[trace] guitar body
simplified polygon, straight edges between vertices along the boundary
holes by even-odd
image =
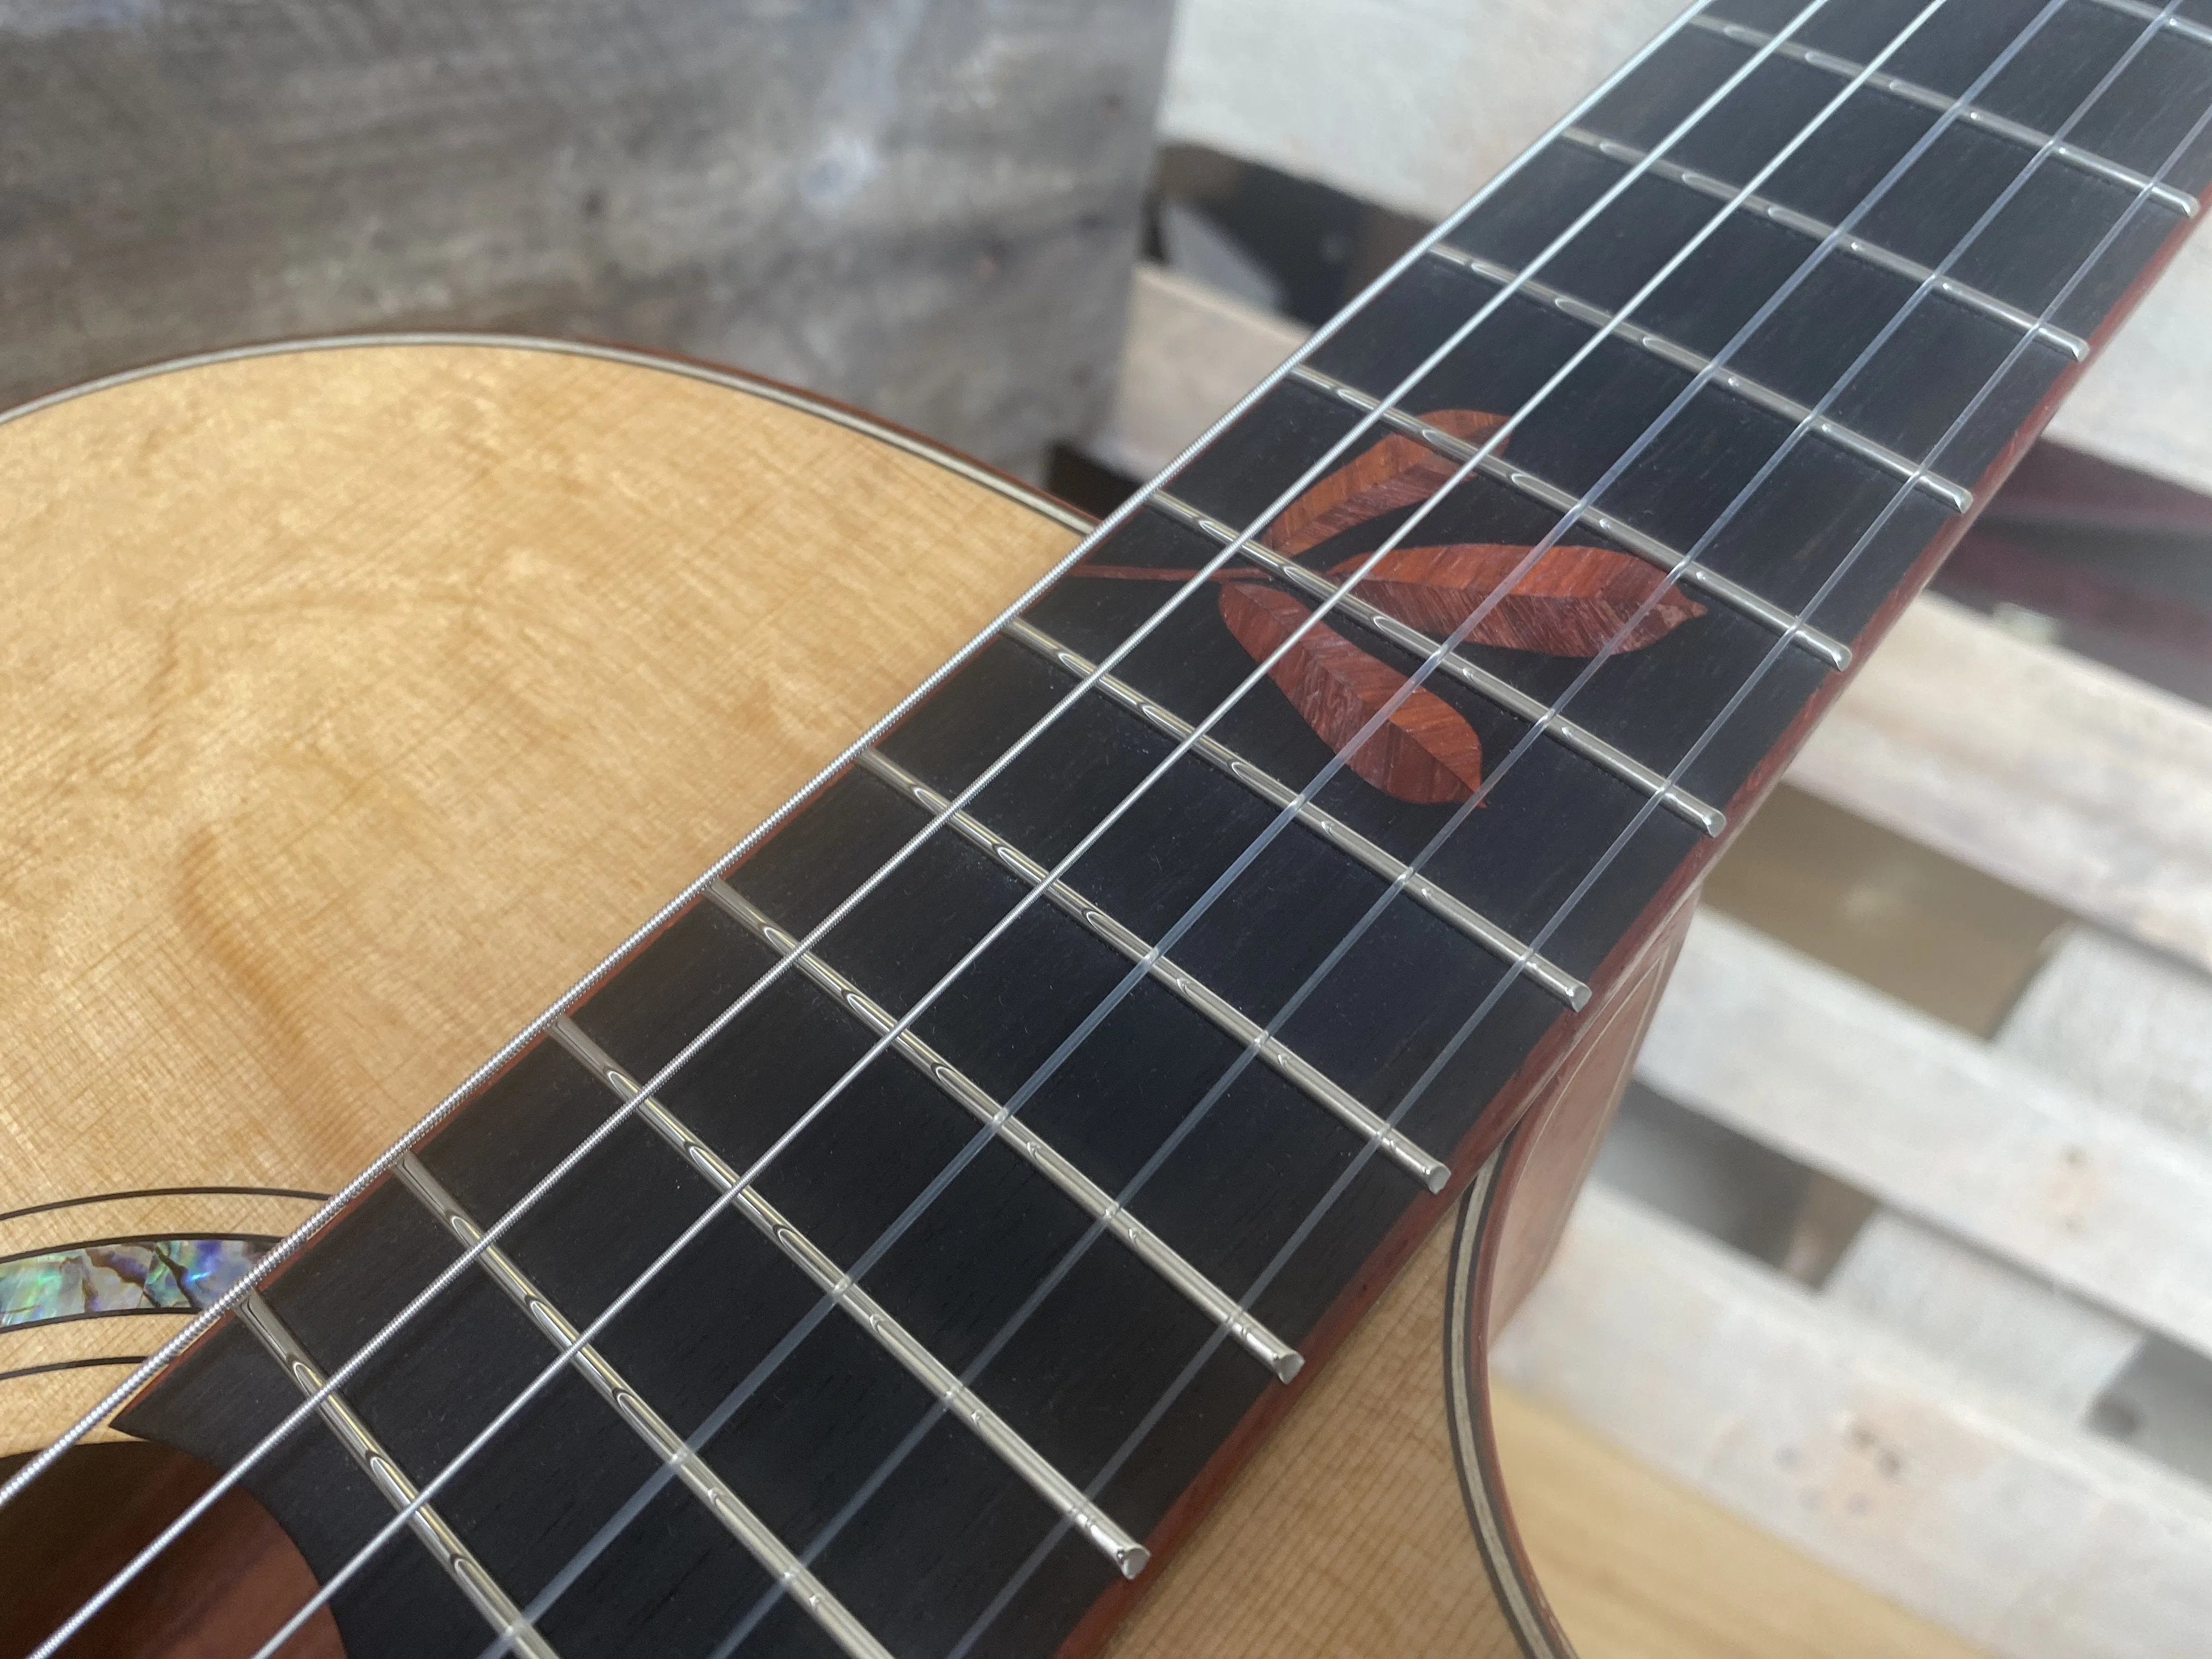
[[[9,553],[0,658],[9,743],[0,755],[0,1268],[47,1300],[0,1328],[0,1459],[46,1446],[189,1321],[185,1270],[204,1266],[199,1300],[303,1220],[1060,559],[1083,521],[1033,492],[844,410],[724,374],[608,352],[456,338],[251,352],[134,376],[49,402],[0,424],[0,501]],[[1335,1357],[1276,1394],[1207,1474],[1212,1518],[1180,1504],[1150,1540],[1178,1556],[1105,1597],[1071,1646],[1094,1646],[1139,1593],[1117,1653],[1483,1655],[1549,1639],[1488,1468],[1480,1347],[1540,1269],[1621,1085],[1674,943],[1665,927],[1583,1018],[1504,1157],[1485,1167],[1458,1224],[1401,1231],[1373,1273],[1411,1262],[1362,1318],[1352,1309],[1306,1348]],[[110,1614],[103,1650],[229,1651],[296,1605],[307,1568],[243,1497],[234,1521]],[[0,1650],[48,1627],[79,1591],[58,1564],[52,1585],[0,1589]],[[55,1491],[111,1449],[88,1446],[56,1469]],[[337,1650],[326,1613],[300,1640]],[[0,1527],[36,1527],[27,1504]]]

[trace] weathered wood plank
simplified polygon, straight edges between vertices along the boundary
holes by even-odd
[[[1291,7],[1255,0],[1180,0],[1160,126],[1166,139],[1201,144],[1324,183],[1398,211],[1439,218],[1459,204],[1682,9],[1677,0],[1610,0],[1598,6],[1550,6],[1539,0],[1309,0]]]
[[[1788,775],[1791,781],[1837,805],[2088,918],[2204,966],[2212,966],[2212,713],[2069,653],[2020,638],[1940,598],[1923,596],[1908,612],[1808,743]]]
[[[1871,1216],[1851,1240],[1820,1290],[1824,1298],[1907,1336],[1923,1352],[1947,1360],[2012,1397],[2040,1404],[2069,1422],[2079,1422],[2141,1346],[2140,1328],[1955,1238],[1949,1232],[1890,1210]]]
[[[2077,1095],[2036,1071],[1708,910],[1695,921],[1638,1065],[1638,1077],[1668,1097],[2145,1326],[2212,1353],[2212,1284],[2201,1267],[2212,1255],[2212,1158],[2180,1139]]]
[[[868,6],[720,6],[703,0],[564,0],[525,8],[403,0],[272,9],[216,0],[0,6],[0,291],[9,297],[0,405],[119,368],[237,343],[356,329],[489,327],[676,349],[825,391],[994,461],[1019,462],[1103,414],[1145,182],[1169,22],[1169,0],[908,0]]]
[[[1115,400],[1103,426],[1087,448],[1092,457],[1135,479],[1147,479],[1162,470],[1307,337],[1307,329],[1153,263],[1143,263],[1134,271]]]
[[[2091,1097],[2212,1148],[2212,977],[2096,928],[2070,928],[2033,979],[1993,1040],[1994,1045]]]
[[[1877,1327],[1819,1301],[1788,1281],[1599,1187],[1584,1195],[1555,1265],[1498,1346],[1494,1375],[1601,1432],[1643,1460],[1883,1593],[2011,1659],[2069,1659],[2084,1653],[2141,1659],[2197,1651],[2212,1618],[2212,1495],[2145,1461],[1980,1389]]]

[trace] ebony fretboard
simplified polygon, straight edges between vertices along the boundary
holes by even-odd
[[[393,1514],[356,1460],[368,1439],[421,1486],[714,1205],[718,1213],[433,1500],[432,1510],[496,1589],[469,1599],[421,1537],[402,1532],[333,1601],[353,1659],[477,1653],[503,1608],[527,1613],[540,1650],[568,1655],[1051,1655],[1355,1282],[1395,1224],[1506,1128],[1491,1106],[1755,800],[1848,662],[1927,575],[2212,179],[2212,0],[2164,14],[2136,0],[1950,0],[1648,294],[1652,279],[1915,18],[1905,0],[1838,1],[1796,30],[1784,0],[1716,0],[1385,283],[1030,608],[647,945],[267,1285],[257,1328],[228,1325],[140,1400],[125,1425],[230,1463],[326,1376],[735,1002],[750,1000],[405,1331],[339,1389],[354,1427],[311,1421],[248,1479],[326,1575]],[[1332,644],[1243,689],[1260,656],[1391,538],[1409,547],[1594,549],[1608,592],[1474,633],[1421,679],[1427,738],[1342,767],[1325,736],[1367,687],[1414,676],[1455,623],[1415,589],[1354,591],[1328,612]],[[1226,550],[1313,479],[1357,496],[1351,465],[1385,482],[1309,536]],[[1754,59],[1749,76],[1684,134],[1674,129]],[[1484,435],[1544,392],[1501,443]],[[749,1188],[732,1184],[796,1127]]]

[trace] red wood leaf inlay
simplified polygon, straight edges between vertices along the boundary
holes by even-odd
[[[1351,769],[1368,783],[1398,799],[1425,805],[1466,800],[1482,779],[1480,736],[1455,709],[1425,689],[1416,689],[1389,715],[1384,724],[1346,759]],[[1370,719],[1407,684],[1403,677],[1322,623],[1316,623],[1269,669],[1269,677],[1324,743],[1341,754]],[[1220,589],[1220,611],[1230,630],[1256,662],[1273,653],[1311,613],[1297,599],[1274,589],[1237,585]]]
[[[1264,535],[1267,545],[1287,556],[1294,556],[1376,515],[1425,500],[1451,478],[1461,465],[1409,437],[1393,433],[1310,486],[1281,514]],[[1444,410],[1422,416],[1424,421],[1468,442],[1480,443],[1504,423],[1504,416],[1471,410]]]
[[[1559,655],[1589,657],[1599,653],[1656,592],[1660,595],[1614,648],[1626,653],[1654,643],[1682,623],[1704,614],[1704,608],[1665,583],[1664,572],[1635,556],[1597,547],[1556,545],[1546,550],[1474,628],[1467,637],[1480,644]],[[1442,636],[1459,627],[1528,556],[1527,546],[1466,544],[1395,549],[1377,561],[1355,590],[1370,604],[1404,622]],[[1344,562],[1329,573],[1339,580],[1349,580],[1365,561],[1362,555]]]

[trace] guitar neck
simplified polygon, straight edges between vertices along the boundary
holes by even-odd
[[[1915,592],[2189,222],[2212,167],[2212,29],[2133,0],[1814,7],[1734,0],[1690,17],[1358,301],[1198,448],[1087,540],[1078,558],[629,955],[137,1403],[124,1425],[228,1462],[369,1346],[324,1415],[255,1478],[321,1574],[355,1652],[481,1647],[486,1620],[544,1650],[1045,1655],[1082,1639],[1192,1516],[1551,1077],[1894,614]],[[416,1492],[356,1468],[440,1471],[468,1462],[407,1524],[423,1540],[356,1557]],[[477,1257],[392,1343],[383,1331],[468,1251]]]

